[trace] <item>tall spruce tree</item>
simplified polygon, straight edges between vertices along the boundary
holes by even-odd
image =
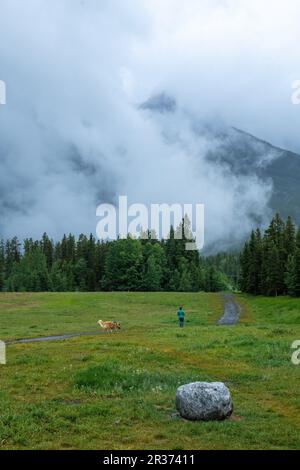
[[[5,282],[5,247],[4,242],[1,238],[0,243],[0,290],[1,292],[4,288]]]
[[[262,261],[262,243],[261,234],[258,228],[256,232],[252,231],[248,247],[249,252],[248,266],[247,285],[246,287],[248,292],[255,295],[259,293],[261,288]]]

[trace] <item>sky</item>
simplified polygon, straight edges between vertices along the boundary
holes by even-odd
[[[130,202],[157,203],[205,203],[206,243],[239,239],[248,234],[253,225],[252,212],[263,218],[269,216],[268,203],[273,187],[252,176],[234,176],[222,165],[209,163],[205,156],[218,145],[217,137],[196,134],[195,129],[207,123],[215,129],[236,127],[278,146],[299,152],[300,107],[291,104],[292,82],[300,78],[300,31],[299,26],[300,4],[299,0],[184,0],[51,0],[0,0],[0,79],[6,82],[6,105],[0,105],[0,236],[39,237],[45,231],[55,239],[69,232],[95,233],[97,221],[95,214],[97,205],[104,202],[115,203],[119,194],[127,194]],[[163,97],[173,103],[171,109],[150,105]]]

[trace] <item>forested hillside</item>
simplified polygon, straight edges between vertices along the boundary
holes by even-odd
[[[224,252],[208,257],[201,256],[198,251],[188,251],[184,248],[186,243],[184,222],[175,230],[171,226],[169,239],[163,240],[151,239],[150,234],[144,235],[139,239],[128,238],[104,242],[82,234],[76,239],[73,234],[65,235],[60,242],[53,242],[45,232],[41,240],[25,239],[22,245],[16,238],[0,242],[0,290],[5,291],[180,291],[193,292],[202,291],[213,292],[238,288],[244,292],[256,295],[285,295],[300,296],[300,233],[290,216],[285,223],[277,213],[263,234],[260,229],[252,232],[241,253],[235,252]]]
[[[261,294],[270,296],[284,295],[289,294],[295,296],[300,296],[300,229],[295,226],[290,216],[285,223],[278,214],[273,219],[267,230],[262,234],[260,230],[253,231],[249,240],[245,245],[244,249],[241,255],[241,273],[240,286],[242,291],[256,295]]]
[[[91,235],[88,237],[82,234],[77,240],[73,235],[64,236],[62,240],[55,244],[45,232],[41,240],[26,239],[22,245],[17,238],[1,242],[0,249],[0,289],[8,291],[159,291],[216,291],[226,289],[230,284],[226,276],[218,270],[212,263],[208,263],[200,257],[199,251],[185,251],[184,222],[175,230],[171,227],[169,240],[150,240],[150,234],[147,238],[135,239],[129,238],[105,242],[97,240]],[[182,239],[177,239],[178,231],[182,233]]]

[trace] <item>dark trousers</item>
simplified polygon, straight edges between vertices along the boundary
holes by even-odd
[[[179,325],[180,327],[184,327],[184,318],[179,318]]]

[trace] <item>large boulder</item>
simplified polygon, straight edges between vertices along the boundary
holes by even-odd
[[[214,382],[210,383],[206,382],[196,382],[180,386],[177,390],[176,397],[176,407],[182,417],[189,420],[202,420],[206,421],[211,420],[222,420],[230,416],[233,411],[233,405],[229,389],[221,382]]]

